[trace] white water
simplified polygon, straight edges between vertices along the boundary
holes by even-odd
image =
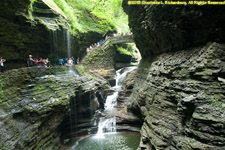
[[[71,58],[71,35],[69,31],[67,29],[66,34],[67,41],[66,39],[67,43],[67,51],[68,59]]]
[[[112,116],[113,116],[113,117],[105,119],[104,117],[100,118],[100,120],[98,126],[98,131],[96,135],[96,138],[104,138],[104,133],[109,133],[109,132],[113,133],[116,132],[116,117],[114,116],[112,114],[114,109],[115,112],[115,108],[113,107],[117,106],[117,99],[119,95],[119,93],[122,89],[123,82],[125,81],[127,74],[135,69],[136,69],[136,65],[135,67],[129,67],[120,69],[117,71],[116,72],[116,78],[115,76],[116,81],[116,85],[113,87],[111,87],[115,90],[113,94],[108,96],[105,103],[105,111],[109,112],[107,114],[107,115]]]

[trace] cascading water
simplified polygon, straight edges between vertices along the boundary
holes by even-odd
[[[70,34],[69,30],[66,30],[64,35],[66,39],[65,38],[67,51],[68,60],[69,62],[69,58],[70,60],[72,56],[71,45],[71,32]],[[79,76],[79,75],[75,69],[74,70],[74,66],[73,68],[70,64],[69,67],[69,74],[74,74],[78,76]]]
[[[67,52],[68,58],[71,58],[71,35],[69,31],[67,29],[66,34],[67,48]]]
[[[115,76],[116,81],[116,85],[113,87],[112,88],[114,89],[114,93],[113,94],[108,96],[105,103],[105,112],[107,116],[112,116],[110,117],[104,117],[100,118],[99,124],[98,127],[98,131],[96,135],[96,138],[104,138],[104,133],[111,133],[116,132],[116,119],[115,115],[113,115],[116,110],[114,107],[117,105],[117,99],[119,95],[119,93],[122,89],[123,82],[125,81],[127,74],[137,68],[135,67],[126,67],[128,68],[123,68],[117,71],[116,72],[116,78]]]

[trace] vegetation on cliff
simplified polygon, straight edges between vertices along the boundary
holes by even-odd
[[[96,0],[44,0],[42,1],[46,4],[57,13],[61,15],[68,20],[69,26],[71,31],[74,35],[79,33],[96,32],[101,34],[105,34],[109,32],[115,32],[118,30],[126,32],[128,32],[129,29],[128,24],[128,19],[127,15],[123,12],[122,7],[122,0],[117,1],[117,0],[110,1],[108,0],[102,0],[104,1]],[[32,20],[33,19],[32,12],[33,3],[39,1],[37,0],[32,0],[32,4],[30,6],[29,12],[29,16]],[[40,18],[38,18],[42,20],[41,22],[45,22]]]

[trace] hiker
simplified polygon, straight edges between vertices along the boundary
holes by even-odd
[[[0,73],[3,73],[4,71],[3,67],[4,69],[4,63],[6,60],[7,59],[3,59],[1,56],[0,58]]]
[[[79,66],[79,62],[80,60],[78,56],[76,60],[78,62],[76,62]]]
[[[28,67],[32,67],[34,65],[34,61],[31,54],[30,56],[29,54],[29,57],[27,61],[27,65]]]
[[[75,60],[73,56],[71,58],[74,66],[75,63]]]
[[[36,58],[34,58],[34,66],[38,66],[38,59]]]
[[[61,57],[59,60],[59,65],[63,65],[63,59]]]
[[[70,66],[74,65],[73,64],[73,60],[70,58],[69,57],[68,64]]]
[[[48,67],[49,63],[49,61],[47,57],[44,61],[44,66],[47,67]]]
[[[44,62],[43,58],[40,57],[38,61],[39,62],[38,66],[42,67],[44,63]]]
[[[67,65],[68,61],[67,57],[66,59],[65,57],[64,64],[65,65]]]

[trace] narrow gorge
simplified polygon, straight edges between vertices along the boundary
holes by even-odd
[[[225,6],[208,4],[204,5],[191,4],[190,1],[184,1],[186,5],[181,4],[173,5],[167,4],[162,1],[158,4],[149,4],[145,1],[115,0],[1,0],[0,5],[0,150],[137,150],[225,150]]]

